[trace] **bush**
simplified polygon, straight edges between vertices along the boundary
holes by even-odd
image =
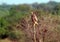
[[[0,28],[0,38],[3,39],[7,37],[8,37],[8,30],[7,30],[4,28]]]
[[[23,33],[20,31],[13,31],[15,32],[10,32],[9,34],[9,38],[12,40],[18,40],[24,38],[24,33]]]
[[[0,38],[3,39],[1,38],[6,38],[8,35],[9,31],[7,27],[8,25],[7,21],[3,18],[1,18],[0,21]]]

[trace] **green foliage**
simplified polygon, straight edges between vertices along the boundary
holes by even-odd
[[[0,38],[5,38],[3,37],[8,36],[9,30],[7,26],[9,26],[8,20],[7,22],[6,19],[2,17],[1,19],[0,17]]]
[[[0,18],[5,16],[9,15],[9,11],[7,10],[0,10]]]
[[[9,31],[4,28],[0,28],[0,36],[3,35],[4,35]]]
[[[19,11],[19,10],[24,12],[28,12],[31,8],[28,4],[21,4],[23,5],[19,5],[16,7],[18,11]]]

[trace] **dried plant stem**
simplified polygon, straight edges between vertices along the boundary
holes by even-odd
[[[33,25],[34,29],[34,42],[36,42],[36,33],[35,24]]]

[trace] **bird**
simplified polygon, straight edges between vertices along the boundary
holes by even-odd
[[[34,25],[38,25],[38,19],[35,12],[31,12],[32,15],[31,16],[32,21]]]

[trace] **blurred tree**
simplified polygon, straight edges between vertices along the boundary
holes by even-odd
[[[54,13],[58,15],[59,13],[60,15],[60,4],[59,4],[55,6],[54,9]]]

